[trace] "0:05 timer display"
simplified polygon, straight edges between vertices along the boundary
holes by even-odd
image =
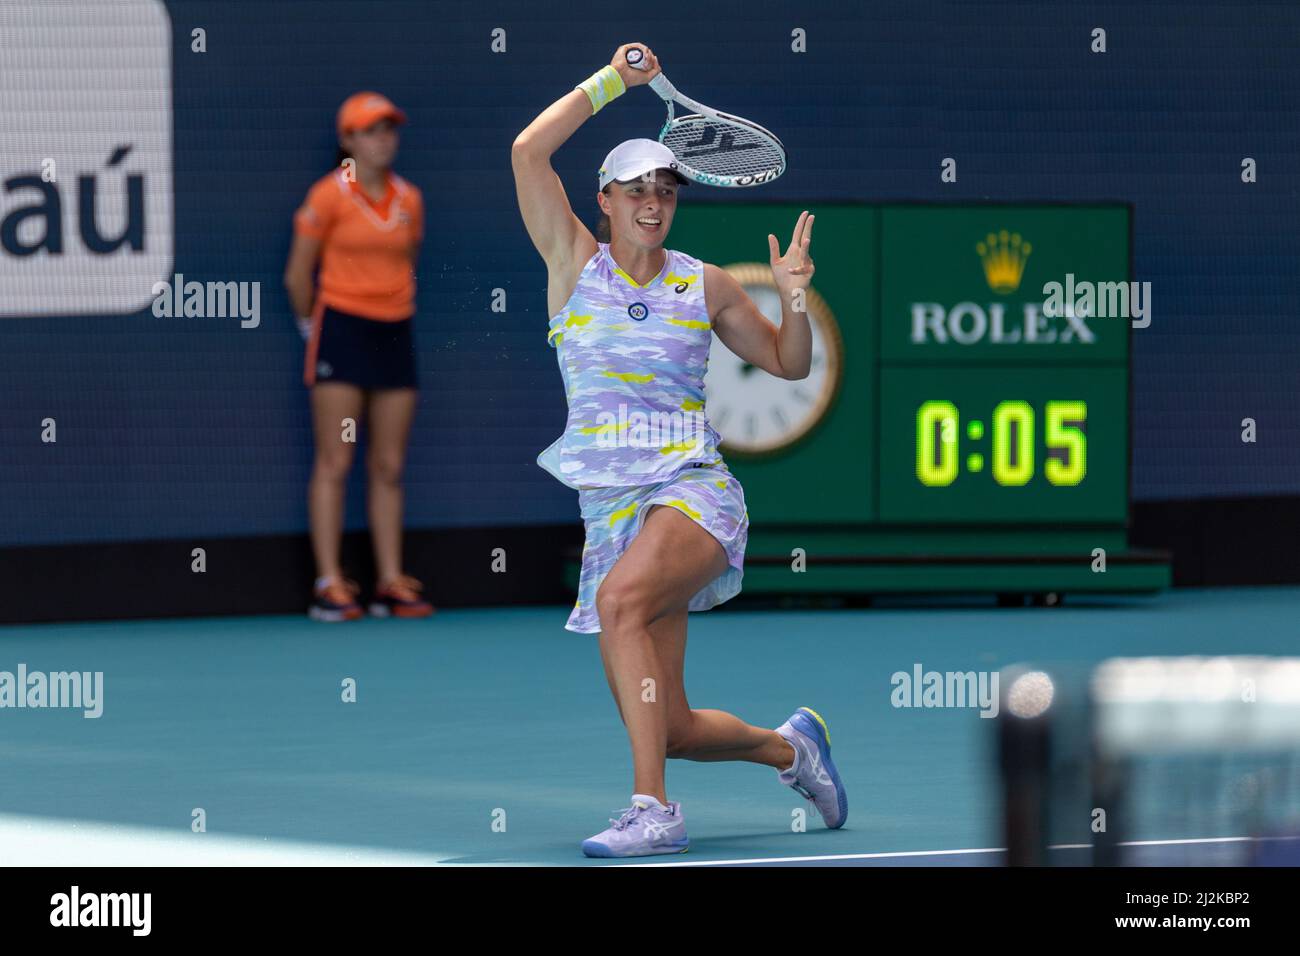
[[[1034,405],[1024,400],[1004,400],[995,405],[987,421],[974,417],[964,420],[956,403],[946,400],[926,400],[916,410],[915,475],[927,487],[937,488],[951,485],[961,472],[976,474],[987,472],[996,485],[1012,487],[1027,485],[1040,470],[1050,485],[1066,487],[1079,485],[1087,476],[1087,402],[1082,400],[1047,400],[1039,414]],[[1045,448],[1041,461],[1036,458],[1036,447]]]
[[[1011,522],[1018,525],[1121,522],[1127,520],[1128,456],[1127,371],[1121,365],[1037,368],[911,366],[882,369],[879,391],[879,463],[876,471],[878,512],[882,521],[915,524]]]

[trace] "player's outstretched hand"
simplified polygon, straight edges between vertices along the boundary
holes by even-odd
[[[810,253],[811,233],[815,217],[804,210],[801,214],[794,228],[790,245],[782,256],[776,236],[769,234],[770,263],[775,283],[783,294],[788,295],[796,288],[808,288],[815,270]]]

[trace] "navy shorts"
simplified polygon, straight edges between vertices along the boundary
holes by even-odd
[[[325,307],[314,328],[307,355],[306,381],[308,385],[341,382],[351,384],[367,390],[416,388],[418,384],[411,320],[385,321],[364,318]]]

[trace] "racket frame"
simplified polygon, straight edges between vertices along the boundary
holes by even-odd
[[[772,141],[780,152],[780,163],[758,173],[720,176],[695,169],[678,157],[679,171],[689,179],[703,184],[727,188],[741,188],[764,184],[778,178],[786,169],[787,157],[784,145],[775,134],[758,124],[744,118],[713,109],[683,94],[660,72],[647,84],[667,105],[667,118],[658,136],[661,143],[675,124],[699,117],[716,120],[748,129]],[[695,112],[679,118],[675,116],[674,101]],[[645,65],[631,64],[638,69],[645,69]]]

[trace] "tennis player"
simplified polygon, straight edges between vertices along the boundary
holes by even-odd
[[[294,218],[294,236],[284,280],[307,342],[304,379],[311,392],[316,452],[309,490],[310,528],[318,575],[309,614],[317,620],[335,622],[362,618],[358,585],[342,576],[339,555],[347,477],[354,459],[355,437],[345,430],[345,420],[368,422],[368,510],[378,579],[369,611],[376,616],[424,617],[434,612],[418,580],[402,572],[402,473],[417,396],[417,378],[411,326],[415,307],[415,266],[424,225],[421,191],[391,170],[405,114],[379,93],[360,92],[346,99],[336,116],[340,149],[337,167],[314,184]]]
[[[815,804],[829,828],[843,826],[847,811],[846,793],[830,758],[829,733],[820,715],[802,707],[775,731],[751,726],[727,712],[690,709],[682,686],[688,612],[705,610],[732,598],[741,588],[748,519],[743,490],[718,453],[719,437],[704,417],[704,376],[713,333],[738,356],[772,375],[801,380],[810,372],[811,336],[807,315],[792,310],[797,290],[808,287],[814,270],[809,251],[813,216],[801,213],[785,254],[769,234],[770,263],[784,305],[780,330],[766,319],[733,278],[720,268],[665,247],[683,182],[672,151],[654,140],[630,139],[611,150],[598,173],[598,202],[608,240],[599,242],[575,215],[549,159],[588,119],[629,87],[645,84],[660,72],[652,52],[645,72],[626,65],[626,45],[617,49],[612,62],[548,107],[516,137],[511,153],[519,204],[526,229],[548,268],[548,342],[556,349],[569,407],[565,432],[537,460],[560,481],[577,490],[586,533],[577,601],[565,626],[571,632],[597,633],[606,675],[630,738],[634,767],[633,805],[581,846],[588,856],[621,857],[683,852],[690,846],[680,803],[666,799],[665,757],[703,761],[738,760],[768,765],[779,771],[779,779]]]

